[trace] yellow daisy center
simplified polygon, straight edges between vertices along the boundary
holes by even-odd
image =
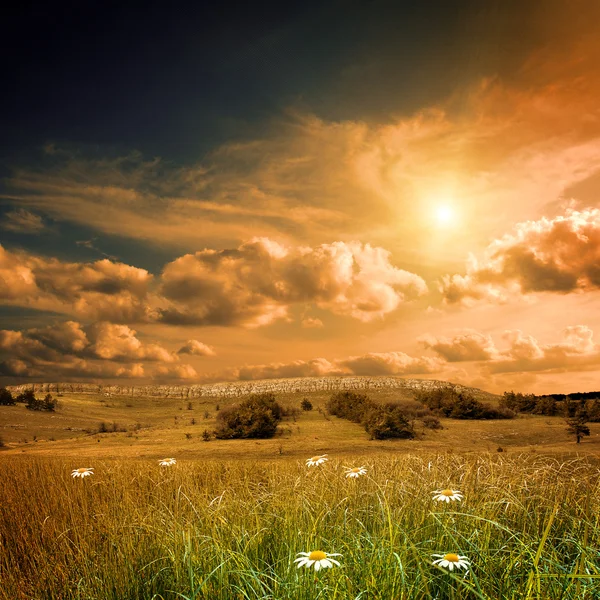
[[[449,489],[445,489],[443,490],[442,490],[441,494],[445,496],[450,497],[454,496],[454,494],[453,490]]]
[[[84,473],[88,471],[88,469],[86,468],[81,468],[77,469],[77,472],[80,473]]]
[[[315,462],[321,459],[323,457],[321,456],[315,456],[310,459],[313,462]]]
[[[354,473],[358,473],[362,470],[360,469],[362,468],[359,467],[351,469],[351,472]]]
[[[455,563],[459,562],[459,560],[460,560],[458,555],[453,553],[449,553],[444,556],[444,560]]]
[[[309,556],[309,560],[319,561],[325,559],[327,555],[326,554],[325,552],[319,551],[312,551]]]

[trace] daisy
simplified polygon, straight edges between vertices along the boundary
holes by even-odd
[[[314,565],[315,571],[319,571],[322,568],[330,568],[334,565],[340,566],[339,562],[330,557],[342,555],[338,553],[329,554],[318,550],[309,553],[307,552],[302,552],[298,553],[299,557],[294,560],[298,568],[305,566],[309,568]]]
[[[348,467],[344,467],[345,470],[346,468],[346,477],[349,478],[358,478],[359,476],[366,475],[367,471],[365,467],[361,465],[361,467],[350,468]]]
[[[314,456],[310,458],[305,462],[308,467],[321,465],[322,464],[328,460],[327,455],[328,454],[326,454],[318,456]]]
[[[159,461],[159,465],[162,466],[171,466],[176,464],[176,459],[174,458],[164,458]]]
[[[434,495],[433,499],[439,501],[444,501],[448,503],[451,501],[460,501],[464,498],[460,491],[456,490],[448,489],[444,489],[442,490],[435,490]]]
[[[71,474],[73,478],[78,477],[83,478],[87,476],[93,475],[93,468],[79,468],[74,470],[73,470]]]
[[[467,572],[470,564],[466,556],[460,556],[457,554],[449,553],[444,555],[438,554],[433,554],[432,557],[439,557],[431,564],[445,568],[446,568],[452,572],[456,566],[457,571],[462,568],[465,568]]]

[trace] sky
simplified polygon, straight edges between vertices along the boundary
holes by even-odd
[[[286,377],[358,375],[388,375],[445,380],[494,392],[559,393],[600,390],[600,38],[597,34],[600,6],[596,0],[423,0],[333,0],[280,3],[195,3],[189,6],[149,1],[142,10],[125,1],[18,2],[0,22],[4,61],[0,114],[0,384],[67,381],[139,384],[189,384]]]

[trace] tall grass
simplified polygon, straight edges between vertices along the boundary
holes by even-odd
[[[369,474],[357,480],[345,480],[341,463],[333,460],[317,468],[307,469],[302,462],[270,463],[181,461],[174,467],[161,469],[156,462],[110,461],[94,463],[12,457],[0,461],[0,599],[200,599],[221,600],[244,599],[453,599],[591,599],[600,597],[600,544],[598,467],[589,459],[558,459],[531,455],[446,455],[359,459],[345,466],[367,465]],[[299,551],[341,552],[341,566],[316,573],[311,569],[296,569],[292,561]],[[433,552],[466,554],[472,565],[469,574],[447,572],[431,565]],[[463,503],[433,503],[432,490],[451,485],[466,495]],[[96,474],[84,480],[70,478],[71,468],[93,465]]]

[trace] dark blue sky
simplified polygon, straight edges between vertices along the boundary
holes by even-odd
[[[300,106],[328,119],[385,119],[391,113],[410,112],[447,94],[475,76],[510,71],[525,45],[535,42],[526,9],[508,10],[516,2],[452,0],[418,2],[345,0],[292,3],[189,3],[150,2],[137,6],[128,2],[81,1],[17,3],[2,15],[0,31],[5,59],[0,118],[0,151],[4,168],[22,159],[32,160],[32,152],[45,143],[89,145],[123,150],[136,149],[147,155],[182,161],[194,160],[223,140],[255,136],[264,124],[291,106]]]

